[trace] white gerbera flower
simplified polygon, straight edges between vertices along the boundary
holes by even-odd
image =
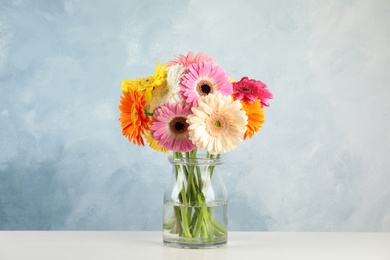
[[[242,105],[239,100],[234,101],[230,95],[226,96],[218,93],[200,97],[198,100],[198,107],[193,107],[192,110],[193,114],[189,115],[187,119],[189,135],[190,140],[198,147],[198,149],[206,150],[211,154],[218,154],[227,152],[237,147],[237,146],[243,139],[246,128],[248,118],[244,110],[242,110]]]
[[[180,83],[180,78],[184,71],[184,67],[178,64],[167,68],[167,80],[166,84],[156,87],[153,91],[153,96],[151,102],[147,106],[147,110],[149,113],[153,113],[153,110],[158,106],[162,104],[170,102],[177,104],[181,99],[180,93],[180,88],[179,81]]]

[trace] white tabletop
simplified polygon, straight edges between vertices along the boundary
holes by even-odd
[[[247,232],[229,232],[228,245],[222,248],[201,250],[176,249],[162,246],[162,232],[104,231],[0,231],[0,260],[26,259],[31,260],[60,259],[85,260],[89,259],[98,260],[103,259],[107,260],[134,259],[157,260],[161,259],[168,260],[194,260],[227,259],[238,260],[265,259],[269,260],[278,259],[320,260],[324,259],[361,260],[390,260],[390,233],[325,233]]]

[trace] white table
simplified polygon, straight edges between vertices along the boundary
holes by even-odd
[[[361,260],[390,260],[390,233],[320,233],[254,232],[229,232],[228,245],[222,248],[203,250],[176,249],[162,246],[162,232],[106,231],[0,231],[0,260],[14,260],[18,259],[29,260],[59,260],[63,259],[82,260],[92,259],[97,260],[119,260],[123,259],[130,260],[144,259],[149,260],[201,260],[224,259],[239,260],[264,259],[268,260],[279,259],[320,260],[325,259],[338,260]]]

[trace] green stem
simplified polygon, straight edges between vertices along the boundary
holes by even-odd
[[[210,219],[211,223],[215,226],[217,230],[221,232],[223,234],[227,234],[227,229],[221,225],[212,217]]]
[[[179,214],[182,221],[183,227],[184,235],[186,238],[190,238],[192,237],[189,226],[189,222],[187,217],[186,210],[184,206],[179,206],[180,210],[180,214]],[[183,186],[180,193],[181,197],[181,202],[186,206],[188,206],[188,202],[184,185]],[[178,152],[174,153],[174,154],[176,158],[182,158],[182,154]],[[180,168],[180,165],[179,167],[175,167],[176,171],[176,179],[177,181],[178,172]],[[183,168],[185,168],[184,165]]]
[[[215,166],[211,166],[209,167],[210,171],[210,180],[211,178],[212,177]],[[221,154],[217,154],[216,159],[219,159],[221,156]],[[211,158],[213,158],[213,155],[210,155]]]
[[[188,221],[185,209],[183,206],[180,206],[180,210],[182,219],[184,232],[184,236],[187,238],[191,238],[192,237],[191,233],[189,229]]]
[[[193,237],[198,237],[201,231],[203,220],[203,214],[202,210],[199,210],[199,214],[198,212],[196,219],[194,218],[196,220],[193,234]]]
[[[182,231],[183,231],[182,229],[180,213],[180,210],[178,206],[174,206],[174,212],[176,221],[175,225],[176,223],[176,230],[180,237],[181,235],[182,237]]]
[[[199,166],[196,166],[196,170],[198,183],[199,190],[202,190],[203,188],[203,183],[201,175],[201,170]]]

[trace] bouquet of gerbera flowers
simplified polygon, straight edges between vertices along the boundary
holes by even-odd
[[[191,51],[186,55],[180,55],[163,65],[158,63],[154,74],[150,76],[133,80],[123,80],[121,87],[123,94],[120,101],[120,119],[123,135],[127,137],[130,142],[142,146],[147,142],[152,149],[166,153],[171,152],[173,158],[195,158],[198,150],[207,151],[207,158],[214,158],[237,147],[247,137],[251,138],[261,127],[264,121],[264,107],[269,105],[267,99],[272,98],[272,94],[261,81],[244,77],[239,81],[235,81],[211,58],[207,54],[200,53],[195,56]],[[183,222],[183,226],[172,228],[178,231],[182,236],[193,237],[191,230],[204,230],[196,222],[184,218],[192,216],[186,212],[182,212],[178,210],[177,214]],[[184,191],[188,198],[181,197],[180,202],[204,204],[203,197],[189,194],[202,186],[200,178],[190,190]],[[184,169],[186,176],[195,169]],[[218,231],[223,233],[224,229]],[[193,201],[188,201],[191,197]],[[189,226],[193,222],[193,227]]]
[[[228,74],[213,60],[207,55],[202,53],[195,55],[190,51],[186,56],[180,55],[162,66],[158,63],[154,74],[148,77],[131,80],[123,80],[121,88],[123,92],[119,108],[121,112],[120,117],[123,135],[135,144],[144,146],[144,139],[148,142],[151,148],[164,152],[187,152],[197,149],[205,150],[215,155],[227,152],[237,147],[239,143],[248,137],[252,137],[261,127],[264,121],[264,107],[269,105],[268,100],[273,97],[266,85],[260,81],[243,77],[238,83],[229,78]]]

